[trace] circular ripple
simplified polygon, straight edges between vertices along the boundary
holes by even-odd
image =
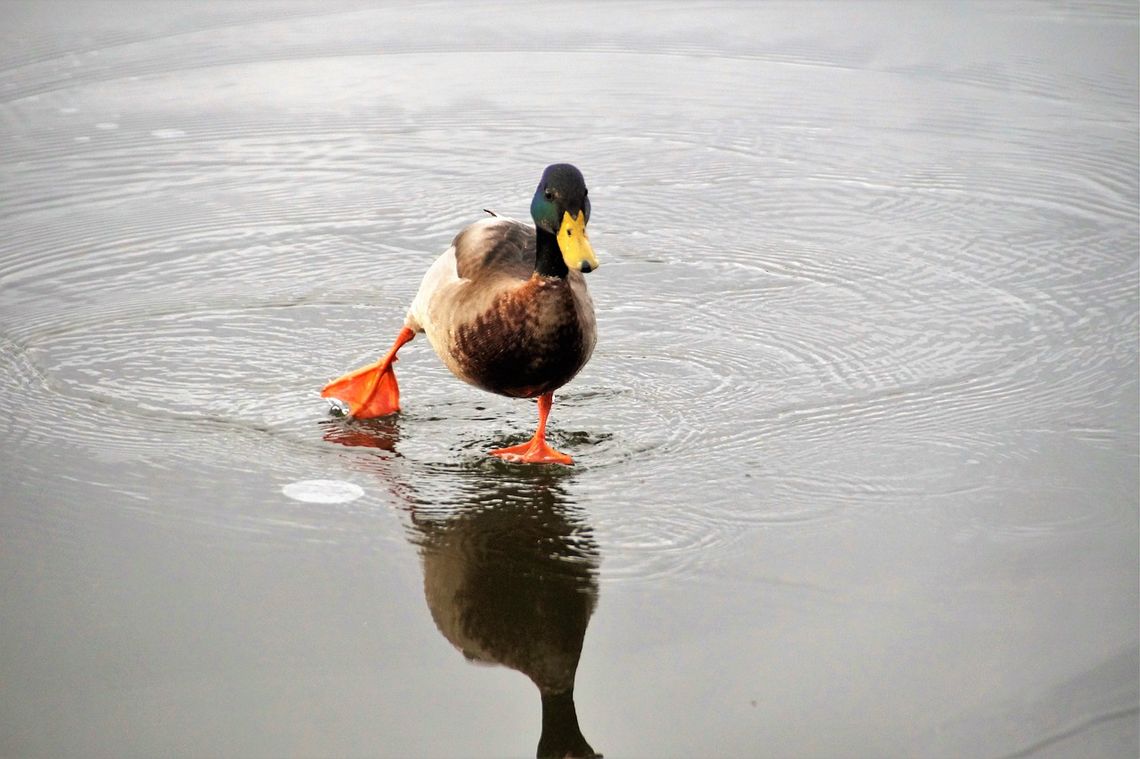
[[[537,487],[524,470],[486,457],[486,449],[523,440],[535,424],[534,405],[486,396],[452,379],[420,340],[401,353],[404,413],[375,425],[328,419],[315,393],[324,381],[384,351],[427,264],[483,206],[522,218],[537,166],[570,157],[586,170],[596,208],[590,229],[604,266],[590,278],[602,330],[595,359],[556,399],[549,435],[579,463],[544,488],[559,505],[588,505],[584,518],[603,538],[607,569],[624,578],[698,572],[746,526],[790,525],[990,488],[999,472],[1026,465],[1008,430],[1093,430],[1111,443],[1135,354],[1135,165],[1117,104],[1121,82],[1025,61],[1015,69],[915,66],[911,49],[821,49],[799,39],[758,46],[752,34],[729,35],[719,47],[691,40],[684,14],[661,13],[653,28],[622,17],[590,33],[582,17],[534,37],[517,18],[497,35],[463,35],[434,44],[423,19],[389,23],[395,11],[352,11],[265,18],[229,10],[218,24],[174,34],[106,28],[86,17],[84,49],[14,51],[0,74],[0,106],[7,127],[0,283],[4,395],[20,412],[0,422],[7,441],[48,446],[61,432],[96,455],[220,460],[257,473],[273,458],[317,472],[328,462],[369,473],[392,502],[421,511]],[[544,80],[557,66],[530,49],[567,50],[574,38],[578,69],[562,96],[595,104],[595,116],[567,135],[548,127],[562,117],[559,104],[535,103],[529,86],[487,88],[486,82]],[[660,109],[659,72],[668,66],[671,89],[689,94],[687,115]],[[1085,93],[1094,102],[1088,122],[1058,130]],[[460,27],[486,23],[470,8],[451,20]],[[1089,133],[1101,134],[1103,150],[1090,150]],[[1011,509],[1010,526],[1033,521]]]

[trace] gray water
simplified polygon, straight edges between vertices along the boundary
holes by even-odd
[[[607,757],[1136,757],[1138,742],[1138,145],[1137,6],[1128,3],[496,4],[33,2],[0,5],[0,755],[101,757],[534,756],[541,729],[540,689],[572,692],[583,737]],[[592,190],[591,237],[603,265],[587,279],[598,309],[599,345],[589,366],[555,397],[551,442],[577,458],[574,468],[512,466],[484,455],[533,431],[535,405],[488,395],[451,378],[422,338],[401,351],[402,414],[369,424],[332,419],[317,392],[325,381],[387,350],[424,269],[484,207],[524,219],[541,168],[555,160],[577,163]]]

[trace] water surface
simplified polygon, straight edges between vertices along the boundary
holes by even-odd
[[[843,757],[1136,756],[1138,737],[1138,177],[1137,12],[1128,4],[603,4],[535,10],[528,4],[36,3],[0,7],[0,574],[0,754],[15,756],[534,756],[547,694],[549,733],[569,734],[569,684],[584,742],[608,756]],[[488,459],[486,450],[524,440],[535,424],[534,404],[486,395],[451,378],[421,338],[401,351],[402,414],[367,424],[331,419],[316,392],[326,380],[386,350],[426,266],[483,207],[522,218],[543,165],[568,159],[583,169],[592,193],[591,236],[603,266],[588,279],[598,309],[599,343],[591,364],[555,398],[551,441],[577,459],[575,468],[526,468]],[[292,489],[307,480],[335,480],[341,489]]]

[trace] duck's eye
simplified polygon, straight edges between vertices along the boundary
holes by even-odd
[[[545,200],[552,201],[554,198],[554,194],[551,190],[547,189],[544,193]]]

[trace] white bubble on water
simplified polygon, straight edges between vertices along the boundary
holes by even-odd
[[[308,503],[320,503],[324,504],[345,503],[355,500],[363,496],[364,492],[362,488],[350,482],[341,480],[323,479],[315,479],[292,482],[282,487],[283,494],[292,499]]]

